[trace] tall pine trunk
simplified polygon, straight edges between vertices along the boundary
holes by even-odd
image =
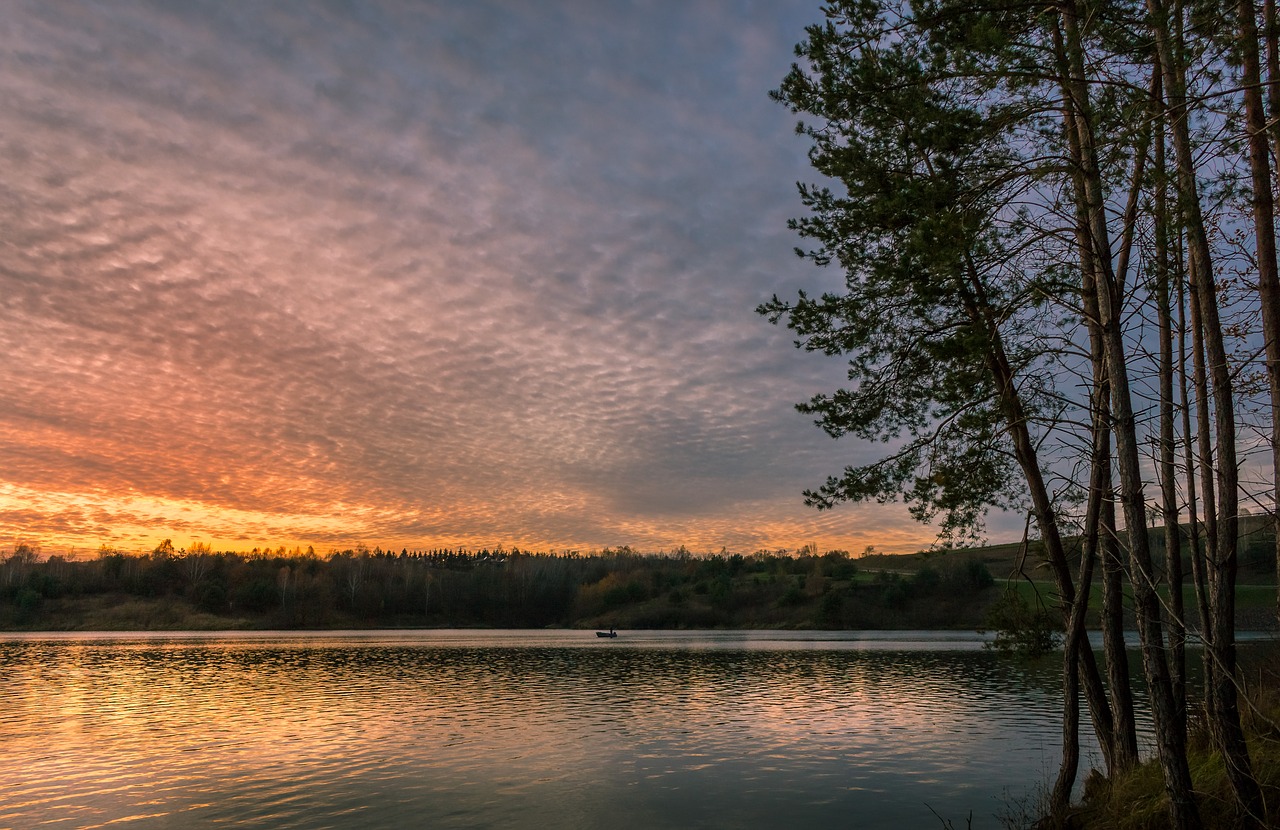
[[[1176,466],[1173,389],[1173,332],[1170,285],[1170,218],[1167,203],[1164,173],[1166,169],[1164,130],[1157,127],[1154,154],[1155,176],[1155,271],[1159,350],[1159,457],[1158,461],[1164,541],[1166,552],[1166,574],[1169,587],[1169,637],[1171,674],[1180,715],[1185,721],[1187,709],[1186,670],[1186,629],[1183,596],[1183,581]],[[1158,106],[1162,98],[1158,73],[1152,97]],[[1157,105],[1153,123],[1159,125],[1159,109]]]
[[[1238,474],[1236,453],[1235,400],[1214,287],[1212,257],[1200,205],[1193,146],[1190,138],[1185,77],[1180,51],[1172,41],[1169,14],[1162,0],[1148,0],[1153,33],[1163,70],[1169,128],[1175,152],[1179,209],[1187,235],[1193,310],[1197,310],[1204,340],[1213,409],[1213,418],[1217,460],[1215,472],[1219,510],[1214,555],[1208,557],[1210,627],[1205,633],[1205,646],[1216,666],[1209,721],[1240,809],[1242,821],[1254,821],[1261,812],[1261,793],[1253,773],[1240,722],[1235,681],[1236,657],[1234,624],[1238,537]]]
[[[1081,292],[1085,323],[1089,335],[1093,376],[1090,403],[1091,452],[1090,479],[1083,536],[1085,557],[1101,556],[1103,567],[1103,597],[1101,615],[1103,657],[1110,693],[1109,711],[1111,728],[1105,731],[1095,718],[1095,727],[1108,772],[1111,776],[1132,769],[1139,761],[1130,671],[1124,629],[1123,565],[1116,530],[1110,431],[1110,394],[1096,296],[1096,264],[1083,198],[1075,199],[1075,234],[1081,269]],[[1072,103],[1064,87],[1063,114],[1064,136],[1077,170],[1075,181],[1076,193],[1083,193],[1083,184],[1079,177],[1080,146]],[[1058,33],[1059,70],[1063,79],[1069,75],[1065,51]],[[1140,181],[1145,146],[1137,152],[1133,180]],[[1064,625],[1071,631],[1072,607],[1064,605]],[[1125,261],[1132,236],[1127,234],[1120,258]],[[1083,649],[1080,654],[1093,654],[1091,649]],[[1136,207],[1136,198],[1131,200],[1130,208]]]
[[[1086,212],[1097,280],[1098,324],[1101,329],[1110,391],[1120,496],[1128,540],[1135,613],[1152,710],[1158,758],[1170,800],[1170,826],[1181,829],[1201,827],[1186,755],[1185,720],[1180,719],[1167,659],[1160,609],[1147,533],[1144,488],[1120,314],[1121,295],[1110,258],[1111,249],[1101,177],[1096,154],[1078,10],[1073,0],[1061,4],[1062,35],[1069,74],[1063,80],[1070,100],[1079,143],[1079,181],[1083,184],[1078,194]]]
[[[1180,251],[1175,260],[1177,264],[1176,278],[1178,313],[1178,342],[1177,367],[1183,450],[1183,457],[1189,532],[1187,536],[1192,576],[1201,632],[1208,629],[1210,618],[1207,590],[1205,556],[1202,540],[1204,535],[1200,521],[1196,481],[1198,466],[1195,461],[1196,443],[1192,429],[1190,392],[1187,365],[1188,335],[1185,261]],[[1205,654],[1206,679],[1211,671],[1212,663]],[[1196,371],[1203,371],[1198,350],[1196,356]],[[1180,241],[1180,236],[1173,241]]]
[[[1214,631],[1214,611],[1212,588],[1212,562],[1216,561],[1219,540],[1217,530],[1218,524],[1216,486],[1213,474],[1214,456],[1210,425],[1211,417],[1205,353],[1200,304],[1195,293],[1188,291],[1193,360],[1192,378],[1196,410],[1196,438],[1199,456],[1198,468],[1203,499],[1204,554],[1204,622],[1202,637],[1206,645],[1204,652],[1205,674],[1205,708],[1211,720],[1218,711],[1217,695],[1220,684],[1218,677],[1220,666],[1216,653],[1209,647]],[[1195,262],[1188,260],[1188,284],[1194,281]]]
[[[1096,294],[1096,275],[1086,216],[1081,208],[1077,213],[1077,238],[1082,267],[1082,300],[1090,342],[1092,365],[1091,425],[1093,446],[1084,530],[1085,556],[1100,555],[1103,561],[1103,596],[1101,620],[1104,664],[1107,670],[1112,721],[1111,741],[1102,743],[1109,774],[1131,770],[1139,761],[1130,672],[1124,630],[1123,566],[1116,528],[1110,429],[1110,392]],[[1077,151],[1078,143],[1068,131],[1069,144]],[[1073,125],[1073,116],[1068,112],[1066,121]]]
[[[1273,527],[1276,531],[1276,563],[1278,582],[1276,619],[1280,620],[1280,277],[1277,273],[1273,188],[1267,138],[1268,134],[1263,100],[1257,25],[1253,0],[1239,0],[1238,7],[1245,113],[1253,207],[1253,215],[1258,273],[1258,287],[1261,303],[1266,365],[1271,405],[1272,495]]]

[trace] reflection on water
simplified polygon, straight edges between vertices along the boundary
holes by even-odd
[[[616,641],[596,640],[591,632],[414,632],[393,634],[337,634],[6,637],[0,640],[0,782],[0,827],[203,827],[396,828],[913,827],[938,826],[930,808],[962,825],[970,809],[977,827],[996,827],[1004,796],[1021,797],[1053,775],[1059,742],[1056,661],[1028,669],[984,651],[972,636],[627,632]]]

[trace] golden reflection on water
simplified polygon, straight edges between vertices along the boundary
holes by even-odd
[[[615,642],[590,642],[590,632],[474,633],[425,632],[413,635],[21,639],[0,641],[0,673],[6,704],[0,712],[0,827],[403,827],[544,827],[553,828],[921,826],[936,821],[924,804],[959,817],[995,813],[1002,790],[1025,791],[1052,773],[1058,746],[1054,669],[1025,670],[962,642],[957,650],[896,650],[893,641],[866,648],[842,640],[810,642],[789,638],[635,634]]]

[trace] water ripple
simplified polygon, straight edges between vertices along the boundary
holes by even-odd
[[[0,641],[0,678],[7,702],[0,710],[1,828],[26,826],[180,828],[225,826],[302,828],[501,827],[590,828],[808,826],[912,826],[933,822],[924,802],[957,816],[997,809],[1001,790],[1035,787],[1053,764],[1058,742],[1055,667],[1033,669],[1007,664],[964,637],[744,633],[680,634],[661,632],[596,644],[579,632],[430,632],[414,634],[14,638]]]

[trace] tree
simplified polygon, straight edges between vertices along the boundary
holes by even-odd
[[[1204,693],[1215,743],[1225,759],[1241,822],[1257,821],[1262,807],[1240,726],[1236,685],[1234,622],[1238,508],[1237,395],[1229,340],[1237,322],[1222,299],[1212,226],[1243,220],[1204,208],[1203,158],[1229,168],[1234,139],[1217,101],[1240,100],[1251,192],[1273,427],[1277,408],[1274,210],[1267,140],[1280,151],[1280,58],[1273,0],[1266,0],[1260,34],[1252,0],[1238,0],[1230,14],[1209,4],[1135,0],[1064,0],[1035,4],[955,0],[849,0],[828,5],[824,24],[812,26],[775,98],[810,119],[798,128],[811,142],[810,161],[829,183],[799,188],[808,215],[791,224],[814,247],[799,254],[844,272],[842,291],[767,302],[759,311],[796,332],[799,347],[848,359],[848,386],[799,405],[832,437],[853,436],[888,448],[884,457],[845,470],[805,496],[819,510],[843,501],[904,499],[915,518],[937,521],[946,540],[972,535],[991,506],[1028,510],[1057,584],[1064,632],[1064,757],[1053,806],[1063,808],[1075,776],[1075,694],[1082,691],[1111,772],[1136,763],[1136,740],[1120,619],[1123,579],[1132,593],[1160,764],[1175,828],[1201,824],[1187,761],[1180,518],[1185,498],[1208,678]],[[1082,632],[1094,563],[1101,563],[1108,696]],[[1163,517],[1166,564],[1158,569],[1148,533],[1148,515]],[[1177,471],[1174,388],[1175,366],[1181,391],[1184,476]],[[1074,575],[1062,537],[1068,521],[1082,538],[1080,570]],[[1270,436],[1280,497],[1280,426]],[[1267,46],[1267,83],[1261,77],[1260,42]],[[1185,383],[1188,346],[1194,367],[1192,388]],[[1180,351],[1172,351],[1176,300]],[[1238,86],[1226,87],[1238,57]],[[1149,465],[1142,458],[1147,445],[1158,448]]]
[[[193,588],[200,583],[209,569],[213,555],[211,547],[208,543],[198,542],[193,542],[185,552],[182,558],[182,567],[189,585]]]
[[[23,542],[15,545],[13,552],[2,561],[3,568],[0,572],[4,578],[4,585],[9,586],[17,586],[21,585],[31,567],[39,561],[39,545]]]
[[[1238,712],[1234,631],[1238,536],[1238,468],[1236,450],[1236,403],[1214,279],[1213,257],[1201,205],[1194,147],[1188,122],[1190,104],[1187,86],[1186,37],[1176,25],[1178,11],[1161,0],[1148,0],[1150,24],[1167,93],[1166,121],[1175,153],[1177,199],[1188,246],[1191,300],[1196,334],[1203,339],[1208,361],[1209,395],[1201,395],[1202,401],[1212,395],[1216,464],[1214,468],[1218,507],[1216,532],[1208,541],[1209,618],[1204,635],[1206,649],[1215,664],[1211,673],[1210,724],[1244,817],[1253,825],[1262,811],[1262,796],[1252,771]],[[1256,37],[1251,30],[1246,32],[1251,49],[1246,49],[1246,72],[1257,73]],[[1253,91],[1246,93],[1247,109],[1257,118],[1260,106],[1260,89],[1255,81]],[[1260,269],[1274,274],[1274,244],[1270,249],[1271,266]],[[1241,7],[1252,22],[1252,5],[1244,2]],[[1275,233],[1268,226],[1258,241]],[[1204,453],[1201,464],[1209,464],[1210,453]],[[1255,221],[1263,206],[1259,200],[1255,210]]]
[[[1268,46],[1270,113],[1264,105],[1257,14],[1253,0],[1239,0],[1237,7],[1245,133],[1248,150],[1252,212],[1264,346],[1266,373],[1271,409],[1270,432],[1273,478],[1272,486],[1273,524],[1276,540],[1275,554],[1278,587],[1280,583],[1280,271],[1277,261],[1272,169],[1268,146],[1268,114],[1272,120],[1280,114],[1280,52],[1273,0],[1267,0],[1264,13],[1266,23],[1265,40]],[[1278,151],[1280,147],[1280,128],[1273,124],[1271,129]],[[1277,591],[1277,615],[1280,620],[1280,595]]]
[[[948,43],[948,34],[891,3],[833,3],[825,25],[811,26],[797,53],[808,65],[793,67],[774,97],[817,121],[798,128],[814,143],[809,156],[816,170],[844,187],[841,194],[826,186],[801,185],[801,199],[811,214],[790,224],[818,247],[797,252],[822,266],[837,263],[845,273],[845,292],[785,301],[775,297],[758,310],[796,332],[800,348],[848,358],[850,386],[799,405],[829,434],[895,445],[893,453],[864,466],[852,466],[805,496],[809,504],[825,510],[842,501],[905,499],[917,519],[939,519],[944,537],[971,534],[988,507],[1021,507],[1024,491],[1058,588],[1064,621],[1089,592],[1076,590],[1058,520],[1060,511],[1041,460],[1039,426],[1051,421],[1056,406],[1042,380],[1056,356],[1043,350],[1038,321],[1044,320],[1052,273],[1017,267],[1030,229],[1005,209],[1034,173],[1015,147],[1020,101],[999,98],[1000,78],[970,71],[969,53]],[[1113,756],[1113,722],[1093,652],[1074,648],[1096,730],[1110,760]],[[1075,684],[1076,662],[1070,663],[1066,682]]]

